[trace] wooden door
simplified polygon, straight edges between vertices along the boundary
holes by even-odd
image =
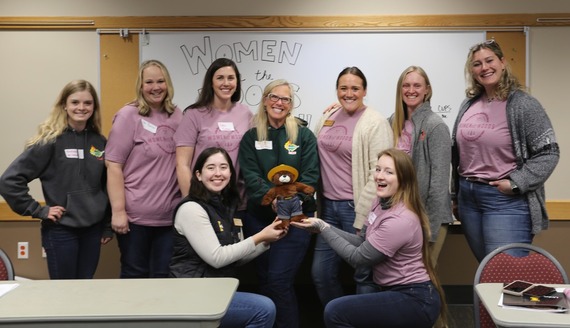
[[[102,126],[103,134],[107,136],[110,131],[114,114],[127,103],[135,98],[135,85],[138,72],[139,62],[139,39],[138,34],[130,34],[126,39],[116,34],[100,34],[100,84],[100,92],[102,112]]]

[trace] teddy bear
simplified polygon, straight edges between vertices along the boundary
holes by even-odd
[[[297,197],[297,193],[301,192],[311,196],[315,192],[314,188],[301,182],[297,182],[298,172],[294,167],[285,164],[281,164],[272,168],[268,173],[267,177],[274,185],[264,196],[262,200],[262,205],[268,205],[272,203],[274,199],[277,199],[276,206],[278,219],[282,220],[281,228],[287,227],[291,221],[299,221],[308,217],[302,213],[301,200]]]

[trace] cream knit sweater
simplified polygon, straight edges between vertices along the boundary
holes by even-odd
[[[352,140],[352,174],[353,194],[356,214],[353,226],[357,229],[361,229],[371,209],[372,202],[376,194],[376,184],[374,180],[374,172],[377,161],[377,155],[382,151],[393,146],[393,135],[392,130],[386,118],[371,107],[367,107],[362,114],[355,127]],[[321,119],[314,130],[317,137],[325,121],[335,112],[341,108],[327,112]]]

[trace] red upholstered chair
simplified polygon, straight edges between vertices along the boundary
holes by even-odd
[[[486,256],[479,265],[474,280],[474,286],[479,283],[508,283],[514,280],[522,280],[534,283],[553,284],[568,284],[568,277],[565,271],[558,261],[549,253],[540,247],[528,244],[516,243],[512,243],[498,248]],[[487,311],[480,301],[475,291],[474,294],[474,309],[475,327],[496,327]],[[528,256],[516,257],[504,252],[513,249],[521,249],[528,250]]]
[[[14,272],[12,264],[5,252],[1,249],[0,250],[0,280],[14,280]]]

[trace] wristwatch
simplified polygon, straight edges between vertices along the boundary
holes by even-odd
[[[513,180],[509,180],[510,184],[511,190],[514,194],[520,194],[520,191],[519,187],[515,184]]]

